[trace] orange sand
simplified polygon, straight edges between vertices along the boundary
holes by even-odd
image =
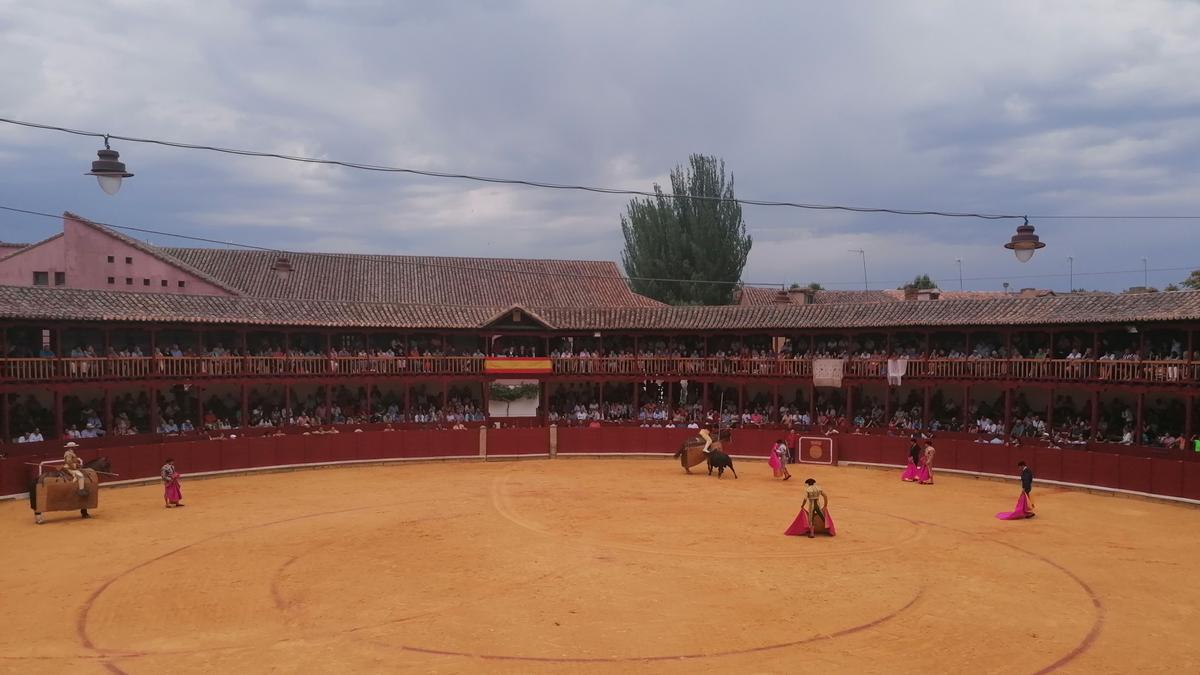
[[[104,490],[93,521],[58,512],[39,528],[24,503],[0,503],[0,585],[4,618],[0,635],[0,671],[20,673],[498,672],[543,673],[843,672],[848,673],[959,672],[1200,672],[1197,613],[1200,591],[1190,568],[1200,559],[1200,509],[1040,487],[1034,491],[1040,516],[1030,521],[1002,522],[993,513],[1013,507],[1016,485],[940,475],[935,486],[902,485],[895,471],[797,466],[789,483],[773,480],[765,463],[739,462],[740,480],[685,474],[670,460],[562,459],[496,463],[434,463],[319,470],[183,481],[185,509],[165,510],[159,486]],[[794,517],[808,475],[826,487],[840,536],[813,540],[780,535]]]

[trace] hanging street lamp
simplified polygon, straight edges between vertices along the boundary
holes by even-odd
[[[1040,241],[1039,237],[1034,232],[1035,227],[1028,223],[1028,218],[1024,216],[1022,225],[1018,226],[1009,243],[1005,244],[1005,248],[1013,250],[1016,257],[1022,263],[1029,261],[1037,250],[1045,247],[1045,243]]]
[[[98,151],[98,159],[92,163],[92,170],[84,175],[95,176],[102,190],[109,195],[116,195],[120,189],[124,178],[132,177],[134,174],[128,172],[124,163],[119,161],[119,153],[110,148],[108,135],[104,136],[105,148]]]

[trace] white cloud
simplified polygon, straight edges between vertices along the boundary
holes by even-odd
[[[1200,108],[1200,4],[1162,0],[1128,2],[878,3],[869,9],[838,4],[637,2],[492,4],[354,2],[24,2],[0,0],[0,80],[7,85],[1,115],[144,136],[389,165],[646,189],[695,151],[723,155],[743,197],[874,206],[1043,213],[1145,210],[1198,213]],[[72,208],[100,218],[286,247],[506,256],[618,258],[623,197],[554,192],[350,170],[115,143],[137,176],[116,200],[101,201],[79,176],[99,142],[0,125],[0,161],[7,167],[0,203],[56,210]],[[1002,275],[1012,264],[999,246],[1012,228],[967,222],[745,208],[745,217],[757,242],[745,277],[755,280],[842,280],[854,266],[845,248],[867,248],[881,279],[952,268],[957,256]],[[1054,246],[1063,236],[1088,238],[1077,257],[1101,267],[1122,265],[1123,234],[1058,222],[1037,224]],[[1146,221],[1139,226],[1139,244],[1153,259],[1187,259],[1177,228]],[[17,236],[0,221],[0,240]]]

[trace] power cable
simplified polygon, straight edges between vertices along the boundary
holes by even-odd
[[[497,184],[516,185],[548,189],[582,191],[605,194],[734,203],[745,205],[798,208],[798,209],[919,216],[931,216],[955,218],[972,218],[988,220],[1023,219],[1023,215],[960,212],[837,205],[693,195],[680,195],[630,189],[589,186],[523,179],[492,177],[453,172],[445,172],[289,155],[284,154],[137,137],[83,130],[0,117],[0,122],[32,128],[56,131],[69,134],[186,149],[208,151],[235,155],[278,159],[304,163],[328,165],[368,171],[417,175],[428,177],[465,180]]]

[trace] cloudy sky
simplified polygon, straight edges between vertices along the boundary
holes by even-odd
[[[887,207],[1060,215],[1200,215],[1200,3],[1190,1],[1036,2],[695,2],[687,1],[406,2],[382,0],[236,1],[93,0],[46,3],[0,0],[0,115],[110,133],[435,170],[646,190],[694,152],[723,156],[741,197]],[[622,198],[380,174],[114,142],[135,176],[115,199],[103,194],[85,172],[99,141],[0,124],[0,204],[44,211],[73,210],[97,220],[289,249],[453,255],[619,259]],[[862,288],[862,269],[854,249],[866,249],[872,288],[893,287],[921,272],[957,289],[959,257],[968,288],[1067,287],[1067,256],[1074,256],[1075,287],[1118,289],[1142,283],[1143,256],[1156,286],[1187,276],[1164,268],[1200,267],[1199,221],[1032,220],[1047,246],[1024,266],[1002,247],[1015,223],[747,208],[744,215],[755,242],[744,278],[751,282],[819,281],[831,288]],[[29,241],[50,235],[61,226],[54,221],[0,212],[0,240]],[[188,245],[153,236],[155,244]]]

